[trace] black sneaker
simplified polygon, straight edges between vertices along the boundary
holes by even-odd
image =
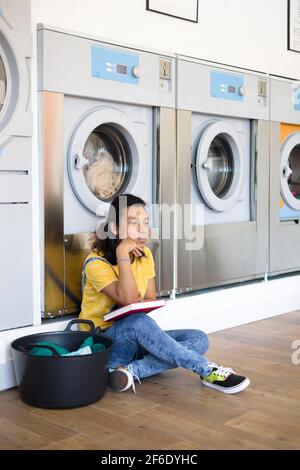
[[[231,369],[216,364],[212,371],[209,375],[204,377],[200,376],[203,385],[210,387],[219,391],[226,394],[234,394],[240,392],[249,386],[250,380],[246,377],[238,375]]]

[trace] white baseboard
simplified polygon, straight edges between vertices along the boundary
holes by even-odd
[[[164,330],[191,328],[200,329],[209,333],[264,319],[300,309],[300,275],[250,284],[197,294],[187,295],[168,301],[165,308],[155,311],[151,315]],[[0,391],[16,386],[10,343],[16,338],[30,334],[49,331],[60,331],[64,329],[69,320],[64,321],[51,321],[41,325],[0,332]]]
[[[300,275],[257,282],[204,293],[203,294],[184,296],[168,302],[166,308],[154,311],[151,315],[164,330],[172,329],[191,328],[201,329],[209,333],[264,319],[300,309]]]
[[[3,364],[0,364],[0,391],[2,391],[16,386],[16,380],[15,373],[12,360],[9,361]]]

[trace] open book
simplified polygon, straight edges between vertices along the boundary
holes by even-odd
[[[163,300],[148,300],[141,302],[126,305],[126,306],[116,308],[110,312],[103,316],[104,321],[116,320],[128,315],[136,313],[141,312],[149,313],[151,311],[166,305],[166,301],[162,299]]]

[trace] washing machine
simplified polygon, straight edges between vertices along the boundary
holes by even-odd
[[[25,0],[17,4],[8,0],[0,0],[0,7],[0,117],[0,169],[4,171],[27,170],[31,169],[31,138],[32,134],[31,89],[30,73],[32,50],[30,8],[30,0]]]
[[[173,288],[173,240],[162,240],[160,228],[162,222],[158,204],[174,202],[176,175],[175,155],[176,151],[175,90],[173,81],[175,72],[175,60],[172,56],[106,43],[98,39],[39,25],[38,34],[39,87],[41,118],[41,152],[44,164],[43,172],[45,192],[42,207],[45,228],[42,241],[44,247],[45,263],[43,275],[45,282],[43,316],[48,317],[80,311],[81,291],[81,272],[83,260],[90,249],[90,237],[98,225],[105,221],[111,200],[118,194],[127,193],[135,194],[147,202],[153,231],[150,246],[155,255],[158,291],[162,295],[169,295]]]
[[[300,271],[300,254],[299,250],[300,232],[300,113],[300,82],[276,77],[271,77],[270,135],[271,139],[270,158],[270,260],[269,271],[271,276],[289,272]]]
[[[268,164],[269,135],[268,130],[269,96],[268,76],[182,56],[177,56],[177,197],[178,201],[177,228],[177,273],[176,288],[178,293],[230,284],[264,277],[267,271],[268,239]]]
[[[0,218],[1,222],[0,245],[0,264],[1,268],[0,305],[1,316],[0,323],[0,330],[15,328],[33,324],[33,295],[32,288],[33,280],[32,257],[32,209],[31,198],[32,188],[31,165],[32,122],[30,83],[31,58],[32,54],[30,1],[14,2],[7,0],[0,0]]]

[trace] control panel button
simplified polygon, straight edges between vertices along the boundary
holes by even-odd
[[[142,74],[141,68],[137,66],[133,66],[135,67],[132,67],[132,75],[137,78],[140,78]]]
[[[244,77],[241,75],[237,75],[229,74],[218,71],[212,70],[210,76],[211,74],[211,96],[215,98],[219,98],[233,101],[237,101],[242,102],[244,99],[245,90],[244,85]]]

